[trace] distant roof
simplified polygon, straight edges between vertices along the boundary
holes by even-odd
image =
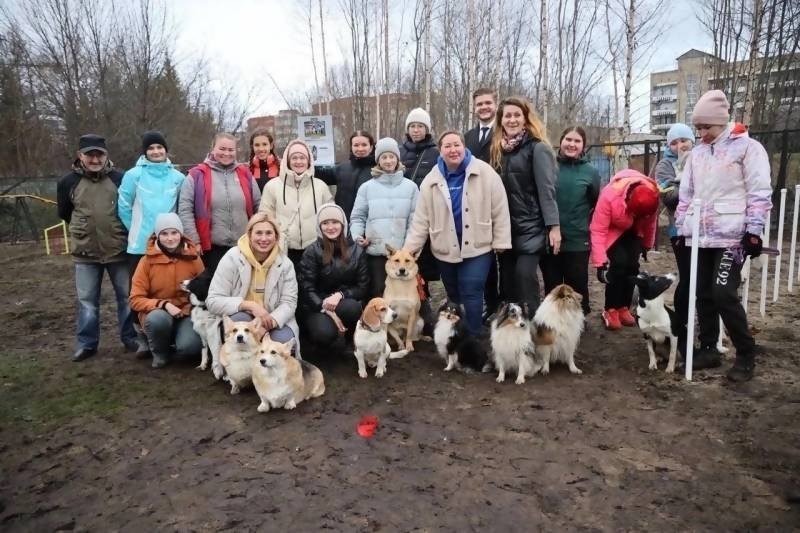
[[[677,57],[677,60],[694,58],[701,57],[709,57],[715,59],[720,60],[720,58],[706,52],[692,48],[686,52]]]

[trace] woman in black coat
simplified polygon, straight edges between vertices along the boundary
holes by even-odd
[[[316,167],[315,172],[316,176],[330,186],[336,185],[336,191],[334,199],[335,203],[343,208],[346,218],[350,218],[357,192],[361,185],[371,179],[371,169],[377,164],[374,156],[375,140],[369,132],[362,130],[357,130],[351,134],[349,141],[350,147],[349,160],[332,167]]]
[[[490,152],[492,166],[496,168],[502,179],[507,193],[511,219],[512,249],[499,255],[501,299],[528,304],[531,314],[535,311],[541,300],[537,270],[541,255],[548,247],[550,253],[557,255],[560,251],[561,239],[558,210],[556,200],[557,168],[554,154],[546,137],[544,126],[536,115],[531,106],[523,97],[512,97],[501,101],[496,114],[494,130],[500,134],[494,134]]]
[[[309,341],[318,346],[329,346],[340,337],[351,338],[362,310],[363,301],[368,294],[369,278],[367,263],[363,249],[347,237],[347,220],[341,207],[329,203],[320,207],[317,215],[319,239],[305,249],[300,264],[299,273],[301,328]]]

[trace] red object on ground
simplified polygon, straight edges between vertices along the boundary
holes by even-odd
[[[367,438],[371,438],[374,434],[378,426],[378,418],[373,415],[364,415],[358,423],[357,428],[357,433],[362,437]]]

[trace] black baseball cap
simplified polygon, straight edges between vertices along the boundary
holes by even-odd
[[[107,154],[106,142],[104,137],[94,134],[85,134],[79,138],[79,153],[85,154],[91,151],[99,151],[105,154]]]

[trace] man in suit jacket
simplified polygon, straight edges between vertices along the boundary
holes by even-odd
[[[490,148],[497,105],[497,96],[495,90],[488,88],[479,88],[473,94],[474,113],[478,121],[478,125],[465,133],[465,138],[466,146],[474,156],[488,163],[490,158]]]
[[[497,106],[497,96],[494,89],[484,87],[476,90],[473,94],[474,113],[478,121],[478,125],[465,133],[465,143],[470,152],[476,157],[489,164],[490,158],[490,149]],[[488,274],[484,292],[484,320],[495,312],[499,303],[498,272],[496,261],[493,261]]]

